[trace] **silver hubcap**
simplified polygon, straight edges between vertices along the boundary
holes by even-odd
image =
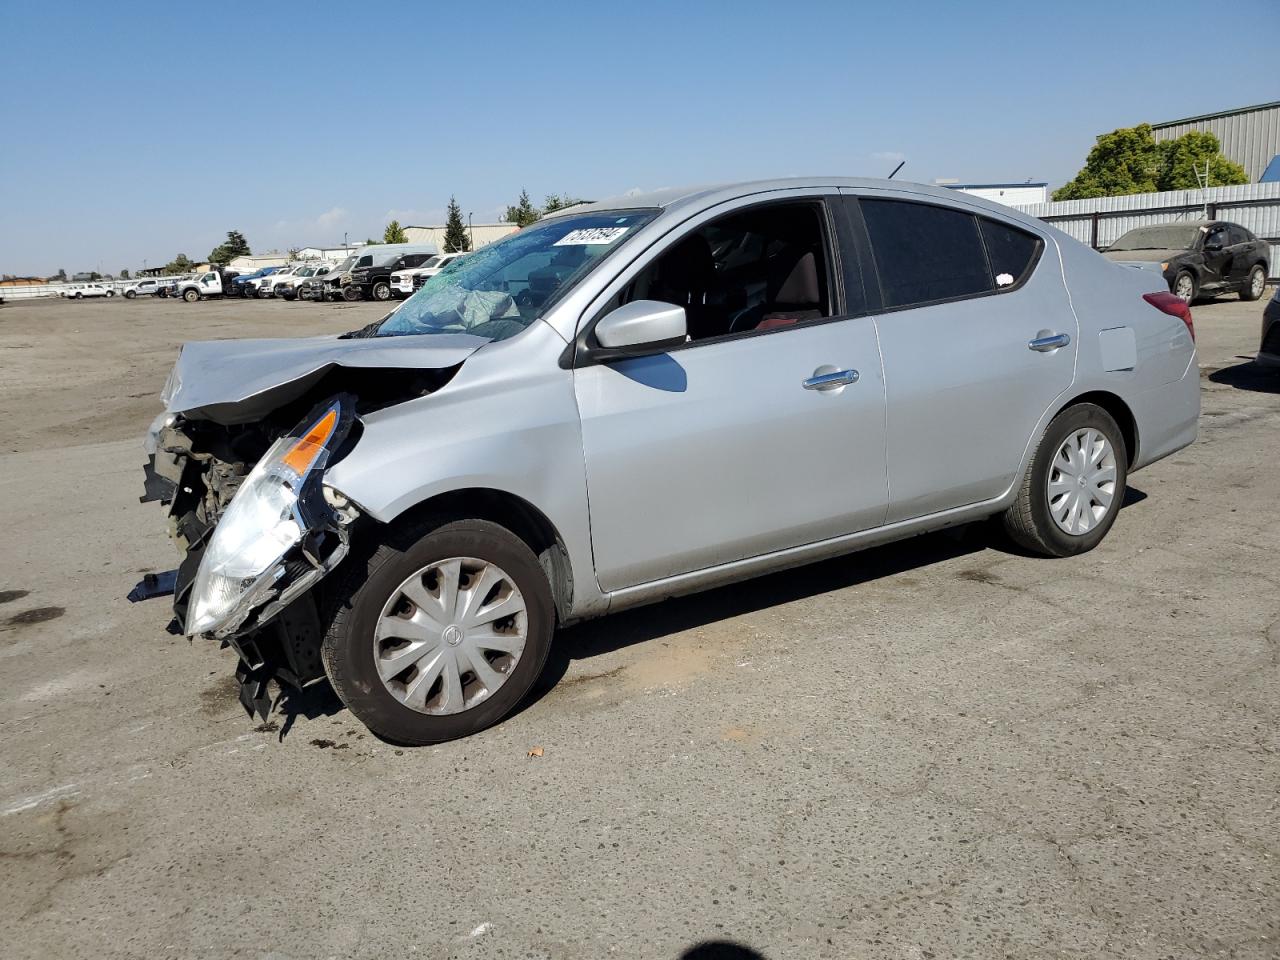
[[[374,656],[378,674],[385,688],[402,704],[418,712],[437,715],[455,714],[471,708],[489,698],[506,682],[519,661],[526,642],[528,623],[525,601],[514,581],[497,565],[474,558],[452,558],[434,563],[410,575],[391,596],[379,616],[374,639]]]
[[[1095,528],[1105,518],[1113,503],[1116,488],[1117,468],[1114,450],[1106,437],[1095,429],[1086,428],[1076,431],[1065,440],[1055,455],[1048,474],[1047,493],[1049,512],[1058,526],[1069,535],[1083,535]]]
[[[1261,270],[1255,270],[1252,277],[1252,294],[1255,299],[1261,297],[1265,284],[1265,276]]]
[[[1184,275],[1178,278],[1175,292],[1177,296],[1185,301],[1190,301],[1193,293],[1193,283],[1190,277]]]

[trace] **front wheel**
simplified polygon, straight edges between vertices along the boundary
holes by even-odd
[[[1240,290],[1240,299],[1246,301],[1256,301],[1260,299],[1265,289],[1266,279],[1266,271],[1262,265],[1258,264],[1253,267],[1244,287]]]
[[[349,285],[343,289],[342,294],[343,299],[347,302],[355,302],[361,300],[361,292],[359,288],[354,285]]]
[[[1030,463],[1015,502],[1003,515],[1004,529],[1016,543],[1029,550],[1049,556],[1066,557],[1090,551],[1104,538],[1115,520],[1125,494],[1127,478],[1127,454],[1121,430],[1108,412],[1094,404],[1081,402],[1059,413],[1048,427]]]
[[[427,522],[393,534],[363,562],[353,562],[327,605],[333,609],[321,648],[326,672],[336,692],[357,718],[380,737],[402,744],[425,745],[467,736],[500,721],[520,703],[540,674],[549,651],[556,618],[548,580],[530,548],[506,528],[475,519]]]
[[[200,299],[200,295],[198,291],[194,289],[188,289],[182,295],[184,300],[189,303],[194,303]]]
[[[1194,276],[1188,271],[1182,271],[1177,274],[1171,288],[1171,292],[1189,305],[1194,299],[1196,292],[1196,286]]]

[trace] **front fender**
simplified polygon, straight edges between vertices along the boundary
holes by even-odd
[[[363,433],[350,453],[327,471],[325,482],[377,520],[388,524],[411,508],[438,495],[473,489],[500,491],[521,498],[540,510],[555,528],[567,552],[575,586],[573,615],[583,617],[608,605],[596,585],[590,547],[586,479],[579,420],[571,371],[561,369],[556,362],[566,343],[551,327],[539,321],[519,336],[483,347],[467,359],[451,381],[435,393],[363,416]]]

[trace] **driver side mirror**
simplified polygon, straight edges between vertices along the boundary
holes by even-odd
[[[616,308],[601,319],[594,329],[595,338],[602,349],[595,352],[600,359],[658,353],[684,343],[687,338],[686,314],[683,307],[660,301],[637,300]]]

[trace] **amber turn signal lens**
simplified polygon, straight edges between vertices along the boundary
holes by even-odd
[[[332,435],[337,424],[338,412],[336,407],[326,412],[288,451],[282,458],[283,464],[301,476],[312,466]]]

